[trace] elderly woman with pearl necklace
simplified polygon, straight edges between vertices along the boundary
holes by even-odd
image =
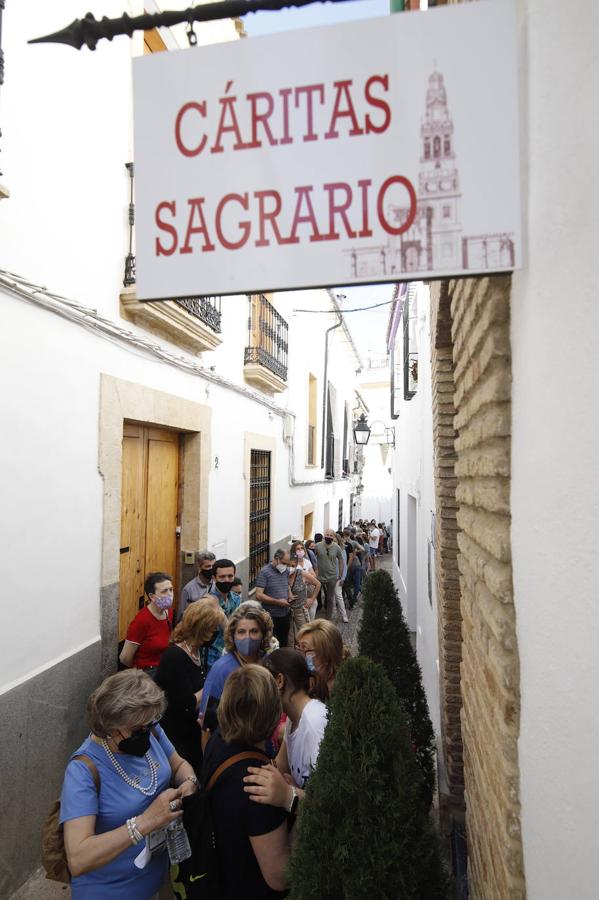
[[[72,900],[153,900],[167,876],[168,854],[151,850],[164,844],[161,832],[168,824],[181,816],[183,798],[197,790],[197,779],[190,764],[179,755],[158,724],[167,704],[163,692],[143,671],[132,669],[108,677],[91,696],[88,707],[91,733],[72,757],[66,769],[61,800],[60,820],[63,824],[66,855],[71,877]]]

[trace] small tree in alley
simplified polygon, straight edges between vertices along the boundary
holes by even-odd
[[[317,766],[308,783],[297,826],[297,833],[289,866],[290,900],[445,900],[450,896],[448,877],[442,861],[437,837],[419,795],[419,781],[406,720],[395,691],[381,666],[365,658],[354,658],[344,663],[339,672],[331,696],[328,723],[320,749]]]
[[[369,576],[363,591],[363,613],[359,634],[359,652],[382,665],[396,690],[402,706],[408,716],[415,756],[422,774],[421,794],[427,806],[431,804],[435,781],[434,766],[434,731],[431,722],[419,664],[411,642],[409,630],[402,611],[401,604],[390,576],[385,570],[379,570]]]

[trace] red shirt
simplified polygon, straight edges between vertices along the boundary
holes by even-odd
[[[138,613],[130,624],[127,631],[126,640],[140,645],[134,658],[134,667],[144,669],[158,666],[164,651],[169,644],[173,614],[172,608],[168,610],[168,619],[157,619],[148,608],[144,607]]]

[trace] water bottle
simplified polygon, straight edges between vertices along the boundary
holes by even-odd
[[[181,818],[171,821],[166,828],[166,841],[170,863],[174,865],[182,862],[191,857],[192,853],[187,834]]]

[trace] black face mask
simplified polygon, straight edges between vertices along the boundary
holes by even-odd
[[[216,587],[220,593],[225,594],[229,593],[233,587],[231,582],[222,582],[216,581],[215,583]]]
[[[333,542],[333,539],[330,537],[325,537],[325,543],[329,545]]]
[[[150,750],[150,730],[143,728],[137,730],[129,737],[122,739],[117,745],[120,752],[138,757],[144,756]]]
[[[219,633],[218,631],[214,631],[206,643],[206,646],[212,646],[217,638]]]
[[[199,574],[200,574],[201,579],[206,583],[211,581],[213,574],[213,569],[211,568],[207,570],[201,570]]]

